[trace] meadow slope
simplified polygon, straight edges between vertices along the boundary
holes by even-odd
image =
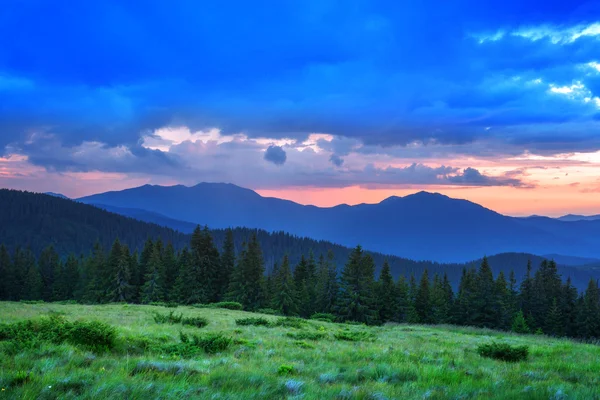
[[[115,345],[109,350],[95,352],[82,345],[38,340],[33,346],[3,337],[0,343],[0,398],[21,399],[145,399],[154,398],[169,399],[188,398],[211,399],[480,399],[600,399],[600,347],[561,339],[451,326],[392,325],[379,327],[370,327],[315,321],[292,321],[281,326],[239,326],[235,320],[252,317],[278,321],[280,317],[231,310],[187,307],[172,308],[121,304],[88,306],[50,303],[30,304],[3,302],[0,306],[0,324],[13,324],[20,321],[50,317],[46,321],[96,320],[115,326],[117,333]],[[476,351],[478,345],[494,341],[529,346],[529,360],[511,363],[482,358]],[[226,350],[210,354],[203,352],[193,354],[182,350],[182,334],[203,337],[217,332],[233,339]],[[153,313],[167,315],[172,311],[185,317],[205,317],[209,323],[202,328],[179,324],[157,324]],[[357,341],[341,340],[348,336],[361,339]]]

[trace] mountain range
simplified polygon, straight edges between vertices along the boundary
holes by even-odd
[[[77,199],[81,202],[94,205],[113,212],[189,232],[196,224],[207,225],[212,228],[242,227],[262,229],[272,232],[283,231],[296,235],[330,241],[345,246],[360,244],[368,250],[418,260],[431,260],[439,262],[464,262],[479,258],[483,255],[510,252],[521,252],[541,255],[550,254],[578,257],[594,260],[600,258],[600,220],[580,220],[570,221],[536,216],[525,218],[506,216],[467,200],[455,199],[436,193],[421,192],[403,197],[392,196],[377,204],[341,205],[333,207],[318,207],[276,198],[264,197],[249,189],[226,183],[201,183],[192,187],[147,185],[126,190],[102,193]]]
[[[113,213],[94,206],[49,195],[0,189],[0,244],[6,245],[12,254],[18,247],[31,249],[36,256],[45,248],[52,244],[62,258],[71,253],[88,254],[98,242],[106,252],[117,237],[133,251],[141,251],[147,238],[160,239],[165,243],[171,243],[179,250],[190,243],[190,235],[178,232],[172,229],[118,214],[127,212],[145,217],[157,219],[160,223],[182,223],[137,209],[117,208]],[[236,252],[241,250],[244,242],[248,242],[252,235],[256,235],[262,249],[267,271],[271,270],[276,262],[280,262],[284,256],[288,254],[292,266],[297,265],[302,256],[313,254],[317,257],[331,251],[335,263],[340,269],[346,262],[353,249],[326,241],[319,241],[286,233],[244,228],[236,228],[233,233]],[[401,257],[369,251],[375,262],[377,275],[386,259],[389,263],[392,274],[396,278],[401,275],[407,277],[414,275],[418,280],[425,269],[431,274],[447,275],[456,290],[463,268],[477,268],[481,263],[481,256],[466,263],[440,263],[428,261],[416,261]],[[600,279],[600,265],[584,265],[592,259],[551,255],[558,264],[558,271],[564,278],[571,277],[574,286],[581,290],[585,289],[590,279]],[[492,255],[487,258],[495,275],[502,271],[507,276],[514,270],[517,282],[524,278],[527,262],[531,261],[534,272],[539,266],[544,257],[515,252]],[[218,248],[222,249],[225,237],[225,230],[213,229],[211,233]]]

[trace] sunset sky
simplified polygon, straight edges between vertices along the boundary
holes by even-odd
[[[0,187],[59,192],[72,197],[148,184],[195,184],[199,182],[231,182],[263,194],[321,206],[378,202],[391,195],[403,196],[423,189],[465,198],[508,215],[600,214],[600,3],[596,1],[504,1],[492,7],[481,1],[337,1],[319,0],[267,2],[129,1],[91,2],[8,0],[0,14]]]

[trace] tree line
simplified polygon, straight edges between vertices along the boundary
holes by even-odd
[[[478,268],[463,268],[458,291],[453,289],[447,274],[429,274],[427,268],[418,280],[414,275],[393,279],[389,264],[385,260],[377,278],[374,257],[359,246],[352,250],[340,272],[337,267],[333,252],[316,256],[310,251],[292,266],[288,256],[283,256],[267,274],[260,244],[255,234],[236,252],[233,230],[227,230],[220,251],[208,229],[198,227],[192,235],[189,245],[178,251],[171,243],[165,245],[161,239],[148,239],[141,252],[133,251],[116,239],[107,253],[98,241],[87,256],[70,255],[63,260],[52,246],[45,248],[37,258],[31,250],[18,247],[11,255],[6,246],[0,245],[0,300],[76,301],[83,303],[100,303],[119,302],[142,303],[169,302],[181,304],[212,303],[222,301],[237,301],[250,311],[269,309],[281,314],[308,318],[316,314],[330,314],[341,321],[353,321],[373,325],[387,322],[462,325],[590,339],[600,337],[600,292],[597,280],[590,280],[587,289],[579,293],[569,279],[563,282],[554,261],[543,261],[534,273],[530,262],[519,285],[513,271],[507,278],[502,271],[495,277],[486,257]]]

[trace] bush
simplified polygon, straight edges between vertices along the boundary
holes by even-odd
[[[24,371],[17,371],[13,376],[10,381],[10,386],[20,386],[30,382],[34,379],[34,376],[32,372]]]
[[[277,310],[270,308],[262,308],[257,310],[256,309],[256,313],[260,313],[270,315],[281,315],[281,312]]]
[[[216,308],[220,308],[232,310],[243,310],[243,306],[241,303],[237,302],[216,302],[218,303],[213,303],[212,306]]]
[[[70,327],[68,337],[68,341],[73,344],[89,348],[96,351],[103,351],[111,349],[115,347],[117,335],[115,328],[102,322],[94,321],[75,321]]]
[[[278,375],[283,376],[290,375],[294,374],[295,370],[294,366],[286,364],[283,364],[279,366],[278,371]]]
[[[335,315],[327,313],[314,313],[310,318],[310,319],[315,320],[326,322],[335,322],[337,318],[336,317]]]
[[[252,317],[250,318],[236,319],[236,324],[240,326],[270,326],[270,322],[266,319],[261,317]]]
[[[306,342],[302,340],[298,340],[294,342],[294,344],[304,349],[314,349],[315,347],[314,345]]]
[[[300,332],[296,333],[288,332],[287,335],[288,337],[299,340],[312,340],[316,341],[324,338],[328,335],[327,334],[323,332]]]
[[[200,328],[204,327],[208,325],[208,321],[206,318],[200,317],[185,317],[181,319],[181,323],[184,325],[189,325],[194,326]]]
[[[232,338],[227,337],[219,333],[213,333],[201,337],[194,335],[192,337],[192,341],[193,345],[202,348],[205,352],[209,354],[213,354],[221,352],[227,350],[233,342]]]
[[[117,336],[115,328],[107,324],[96,321],[81,321],[69,322],[60,316],[53,316],[34,320],[29,320],[0,326],[0,340],[11,341],[16,348],[29,348],[38,346],[42,342],[50,342],[55,344],[59,344],[67,342],[76,345],[82,346],[97,351],[102,351],[114,348],[116,344]]]
[[[165,323],[174,324],[181,323],[183,318],[183,314],[177,314],[173,311],[172,310],[169,314],[165,314],[153,313],[153,318],[155,322],[161,324]]]
[[[275,322],[274,322],[273,326],[286,327],[300,329],[304,327],[307,323],[307,321],[303,319],[295,317],[288,317],[284,318],[280,318]]]
[[[361,341],[367,341],[375,339],[375,334],[364,331],[353,331],[343,330],[345,331],[340,331],[334,334],[334,336],[337,340],[354,342]]]
[[[528,359],[529,350],[528,352],[528,346],[512,346],[508,344],[492,342],[493,343],[480,345],[477,350],[478,354],[483,357],[495,359],[510,362],[516,362]]]

